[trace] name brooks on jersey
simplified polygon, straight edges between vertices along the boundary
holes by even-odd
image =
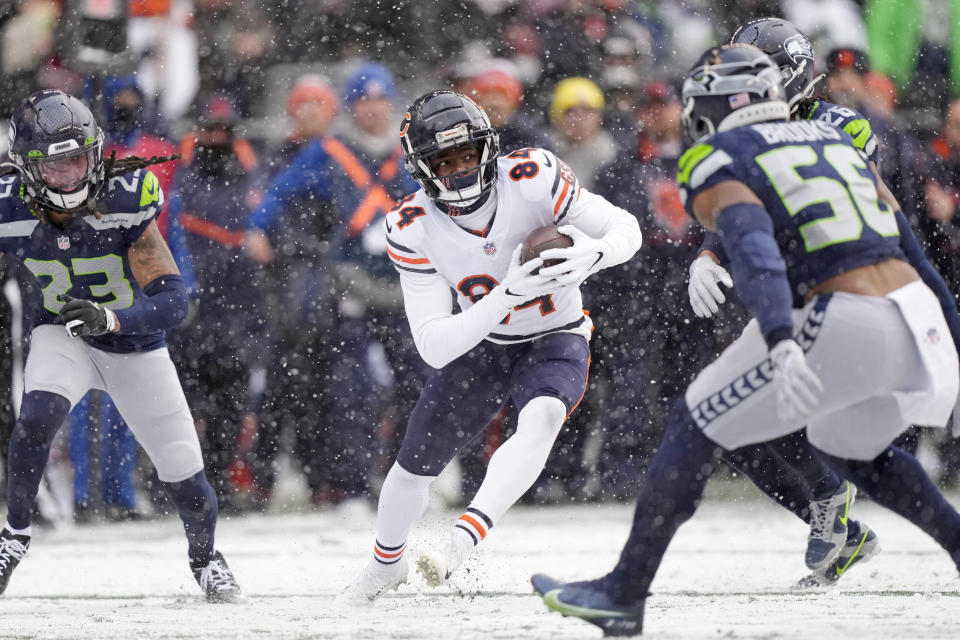
[[[771,217],[794,293],[794,305],[801,306],[805,295],[813,287],[838,273],[889,258],[904,258],[899,245],[899,232],[894,212],[878,197],[876,177],[847,133],[819,121],[794,121],[753,125],[712,135],[689,149],[679,160],[678,181],[684,203],[691,215],[693,203],[699,193],[726,180],[737,181],[747,185],[760,199]]]

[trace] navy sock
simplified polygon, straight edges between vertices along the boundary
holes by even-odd
[[[214,555],[214,536],[218,513],[218,504],[215,492],[207,480],[203,470],[193,476],[181,482],[163,483],[172,500],[177,507],[184,526],[188,543],[188,556],[192,567],[197,568],[206,566]]]
[[[820,456],[816,450],[809,444],[803,432],[795,432],[771,442],[767,445],[804,479],[811,490],[807,500],[820,500],[825,499],[840,491],[843,486],[843,481]]]
[[[948,552],[960,570],[960,515],[946,500],[940,491],[927,475],[916,458],[896,446],[890,446],[874,460],[867,462],[830,458],[831,463],[842,472],[877,503],[904,517],[928,534]]]
[[[23,529],[30,526],[36,498],[53,439],[58,429],[64,422],[70,410],[69,401],[62,396],[44,391],[32,391],[24,395],[20,413],[10,439],[8,458],[8,520],[11,526],[17,529]]]
[[[779,505],[787,509],[809,525],[809,506],[811,489],[802,476],[792,467],[786,464],[776,451],[766,444],[758,444],[724,452],[723,459],[747,476],[756,486]]]
[[[633,604],[645,598],[668,545],[680,525],[691,517],[699,504],[706,483],[720,454],[720,448],[705,436],[693,421],[682,397],[669,414],[663,439],[656,454],[651,460],[638,500],[631,532],[614,570],[603,579],[606,591],[617,604]]]

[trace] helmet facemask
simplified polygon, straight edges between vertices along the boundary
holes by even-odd
[[[102,156],[104,137],[88,107],[74,97],[57,90],[42,90],[23,99],[11,119],[9,130],[9,154],[11,162],[21,176],[24,200],[29,204],[62,213],[77,214],[95,213],[93,205],[104,183],[104,164]]]
[[[767,65],[763,68],[761,59],[708,63],[691,70],[683,86],[684,108],[681,119],[685,143],[689,146],[708,135],[760,122],[788,119],[790,111],[781,82],[780,70],[767,58]]]
[[[494,188],[497,178],[497,160],[500,154],[499,137],[484,111],[467,97],[450,91],[437,91],[419,98],[405,115],[401,128],[401,140],[406,168],[431,199],[461,210],[476,204]],[[450,175],[440,176],[433,168],[431,160],[436,160],[436,155],[469,145],[476,149],[478,161],[475,166]]]
[[[75,213],[95,198],[103,181],[102,134],[92,139],[88,138],[82,147],[72,139],[50,146],[51,155],[44,155],[39,151],[31,151],[23,163],[26,189],[31,197],[39,204],[61,212]]]
[[[467,207],[493,188],[496,181],[496,159],[499,154],[497,134],[491,130],[484,132],[472,132],[465,122],[453,128],[436,133],[437,143],[426,150],[412,154],[413,166],[407,167],[413,177],[420,182],[428,196],[436,200],[462,207]],[[476,149],[479,160],[477,166],[446,176],[440,176],[433,170],[431,161],[439,154],[447,150],[473,144]]]

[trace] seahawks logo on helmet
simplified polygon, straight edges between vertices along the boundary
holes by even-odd
[[[813,58],[813,51],[811,43],[806,37],[801,34],[796,34],[786,39],[783,43],[783,49],[795,65],[799,64],[799,58]]]

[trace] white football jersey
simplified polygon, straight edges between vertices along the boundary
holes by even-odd
[[[534,229],[551,224],[561,224],[580,193],[580,186],[573,171],[548,150],[531,148],[516,151],[497,159],[496,212],[484,233],[475,233],[459,226],[421,190],[403,199],[386,217],[388,253],[396,268],[402,272],[440,275],[455,292],[461,310],[466,310],[500,283],[507,272],[513,251]],[[554,293],[517,305],[486,338],[494,342],[506,343],[526,341],[551,332],[570,331],[589,336],[593,324],[583,310],[580,290],[575,287],[563,287]]]

